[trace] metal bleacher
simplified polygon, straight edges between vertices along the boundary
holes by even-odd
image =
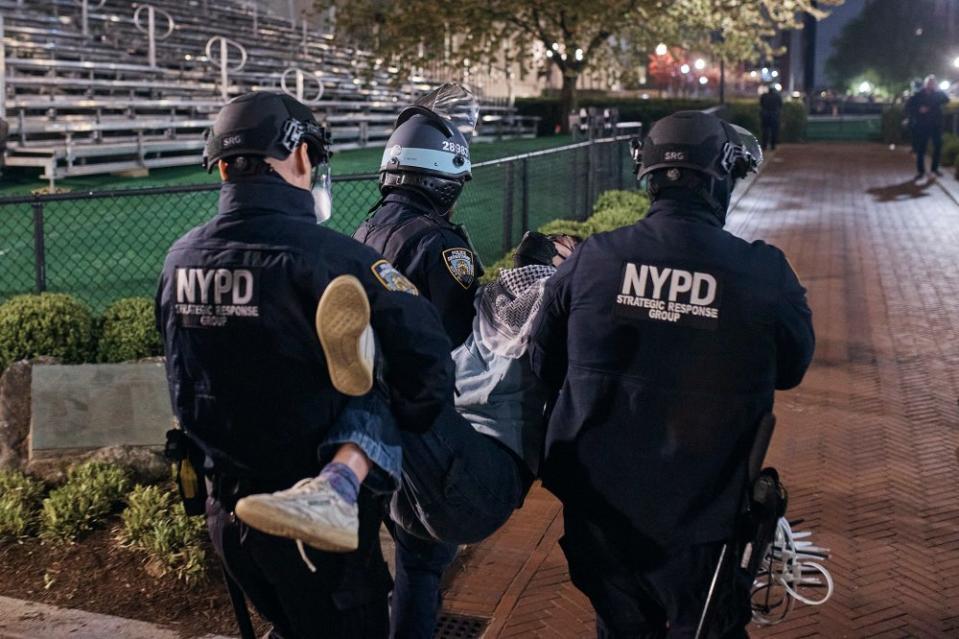
[[[0,97],[4,98],[0,116],[9,122],[6,166],[39,167],[50,184],[64,177],[139,170],[199,163],[204,134],[224,100],[251,90],[284,90],[301,98],[331,127],[336,148],[345,149],[382,144],[389,135],[398,107],[431,87],[430,81],[399,81],[398,70],[362,51],[336,46],[330,33],[260,11],[247,0],[151,0],[150,4],[116,0],[0,0],[3,50],[0,54]],[[533,136],[536,129],[535,119],[518,116],[511,107],[484,101],[479,137]],[[154,38],[148,37],[152,17]]]

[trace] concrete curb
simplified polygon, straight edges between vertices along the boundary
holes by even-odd
[[[954,175],[947,173],[940,177],[935,182],[958,207],[959,205],[959,182]]]
[[[78,610],[59,607],[0,596],[0,639],[180,639],[183,635],[179,631],[146,622]],[[199,639],[231,639],[220,635],[206,635]]]

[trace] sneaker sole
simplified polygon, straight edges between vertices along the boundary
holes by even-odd
[[[358,533],[320,524],[316,524],[306,528],[301,525],[302,520],[290,517],[282,510],[273,508],[266,504],[255,499],[243,498],[236,503],[235,514],[240,520],[259,531],[270,535],[298,540],[318,550],[337,553],[351,552],[358,549]]]
[[[360,281],[350,274],[334,278],[322,295],[317,308],[315,320],[316,331],[324,351],[328,369],[333,386],[341,393],[352,396],[361,396],[367,394],[373,386],[373,368],[364,359],[360,350],[360,338],[370,321],[370,308],[368,299]]]

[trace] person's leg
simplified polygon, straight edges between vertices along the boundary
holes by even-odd
[[[306,548],[305,554],[315,571],[306,563],[293,541],[264,534],[244,526],[242,541],[252,562],[269,585],[287,621],[283,639],[310,639],[317,637],[344,639],[382,639],[387,636],[389,624],[388,595],[391,585],[389,572],[380,550],[379,529],[384,505],[382,498],[363,490],[359,499],[360,523],[358,550],[350,553],[328,553]]]
[[[398,526],[393,526],[393,535],[395,542],[395,583],[391,601],[390,636],[394,639],[430,639],[433,635],[438,614],[442,604],[440,587],[444,573],[454,560],[458,547],[453,544],[426,540],[415,536]]]
[[[932,130],[930,134],[932,141],[932,145],[931,172],[938,174],[939,170],[943,141],[942,130],[937,128]]]
[[[443,410],[431,430],[421,434],[401,432],[403,444],[403,480],[391,503],[391,517],[398,525],[423,538],[432,538],[455,544],[475,543],[484,539],[497,530],[522,503],[532,481],[519,458],[491,438],[479,433],[450,405]]]
[[[289,639],[293,637],[292,629],[281,604],[269,582],[258,569],[242,543],[241,524],[231,517],[218,501],[211,498],[207,500],[206,517],[208,531],[215,552],[223,563],[225,569],[234,581],[239,584],[244,593],[261,616],[273,625],[273,635]]]
[[[444,571],[453,561],[458,544],[480,541],[499,528],[521,503],[529,486],[516,458],[493,440],[479,433],[450,406],[441,413],[430,431],[420,434],[402,433],[404,455],[401,486],[391,501],[391,515],[396,546],[396,571],[392,607],[392,622],[395,638],[414,639],[431,637],[440,603],[440,584]]]
[[[928,134],[924,128],[917,128],[915,134],[916,146],[916,166],[917,176],[921,176],[925,174],[925,157],[928,140]]]
[[[773,119],[771,126],[771,150],[775,150],[779,142],[780,122],[779,116]]]
[[[761,116],[761,140],[762,148],[765,152],[768,148],[769,140],[769,122],[767,116]]]
[[[667,636],[666,612],[664,607],[636,576],[630,564],[629,551],[631,536],[620,526],[610,521],[594,522],[582,514],[567,508],[564,512],[564,534],[559,543],[567,559],[571,579],[574,585],[590,599],[597,616],[596,628],[598,639],[659,639]]]
[[[644,574],[643,579],[665,605],[671,637],[692,639],[695,635],[715,572],[723,543],[716,542],[693,546],[672,552],[667,560]],[[745,628],[751,620],[750,585],[744,571],[735,568],[726,570],[715,591],[708,623],[704,636],[711,639],[745,637]]]

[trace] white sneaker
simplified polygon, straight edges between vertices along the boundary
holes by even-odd
[[[302,480],[291,488],[277,492],[251,495],[240,499],[236,504],[235,515],[249,526],[268,534],[298,540],[316,549],[331,552],[349,552],[358,549],[358,508],[356,504],[349,504],[336,492],[327,480],[317,477]]]
[[[375,347],[372,329],[370,325],[370,305],[363,286],[355,276],[343,275],[332,280],[322,295],[317,308],[315,319],[316,331],[323,348],[332,384],[341,393],[352,396],[362,396],[369,392],[373,385]]]

